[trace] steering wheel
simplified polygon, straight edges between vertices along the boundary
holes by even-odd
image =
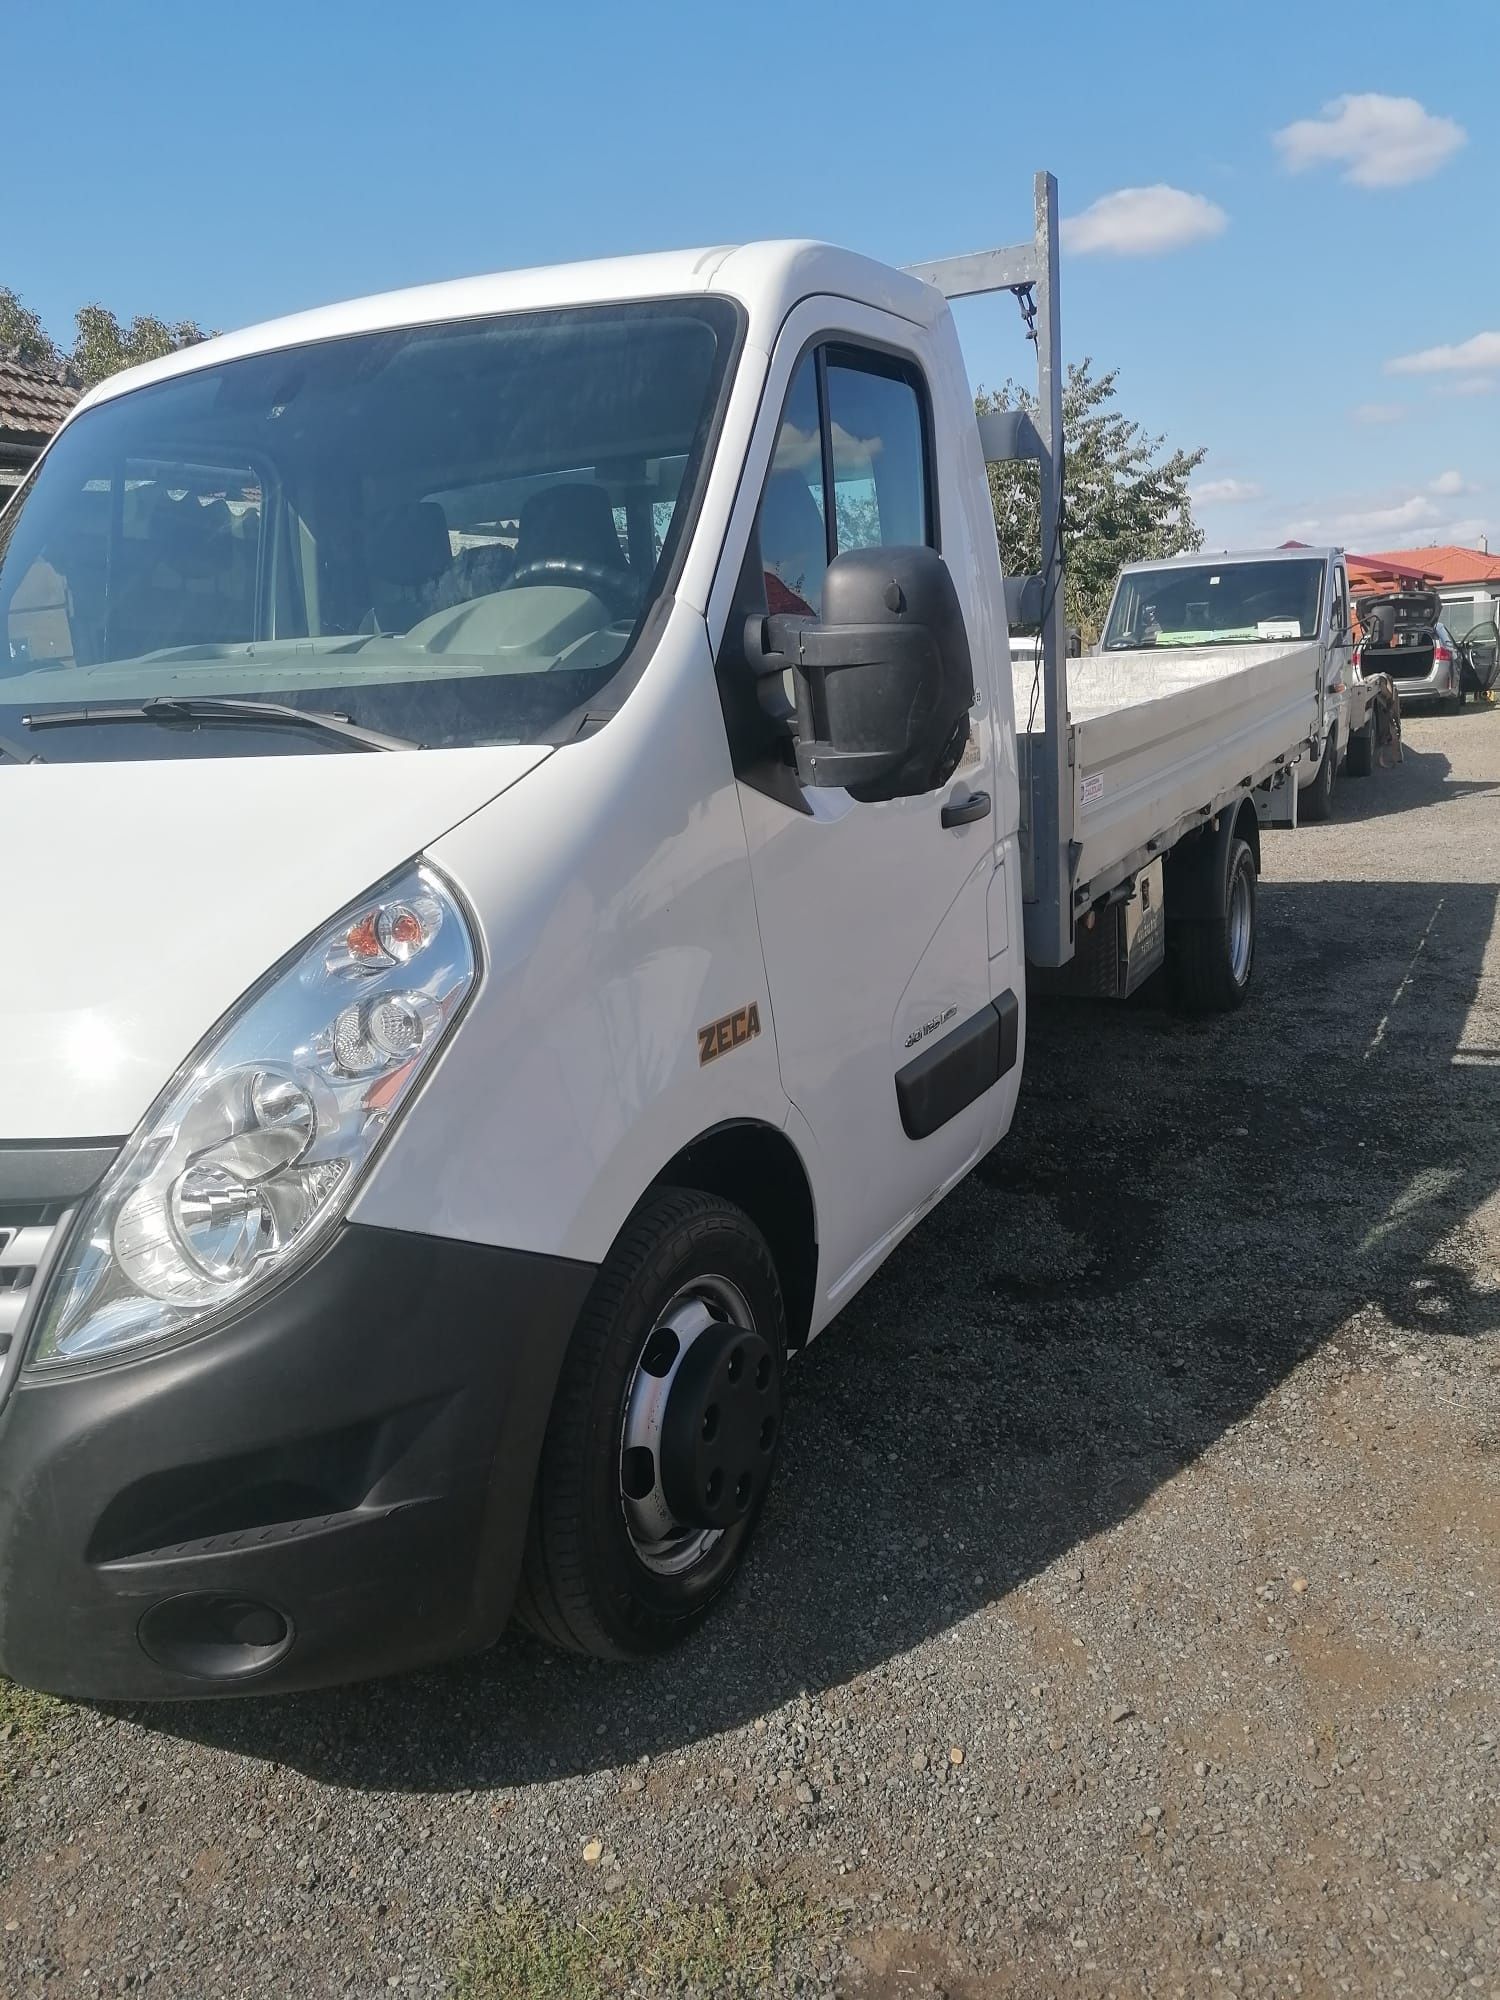
[[[578,558],[548,557],[533,560],[512,571],[504,586],[507,591],[531,583],[549,582],[582,584],[617,611],[634,616],[639,608],[639,593],[634,575],[601,564]]]

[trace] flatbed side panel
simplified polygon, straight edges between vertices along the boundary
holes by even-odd
[[[1318,730],[1318,701],[1314,673],[1302,648],[1132,705],[1083,716],[1071,726],[1078,852],[1074,872],[1075,887],[1097,882],[1102,890],[1118,881],[1123,860],[1158,846],[1168,831],[1309,746]],[[1026,716],[1022,670],[1016,675],[1018,722]]]

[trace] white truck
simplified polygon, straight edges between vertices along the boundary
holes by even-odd
[[[1305,820],[1324,821],[1330,816],[1334,782],[1341,769],[1366,777],[1375,769],[1371,692],[1353,656],[1349,590],[1343,550],[1294,545],[1263,551],[1187,554],[1158,562],[1126,565],[1117,581],[1098,656],[1084,669],[1075,661],[1069,685],[1073,706],[1116,688],[1126,700],[1199,687],[1218,688],[1231,718],[1235,686],[1254,688],[1257,701],[1272,684],[1283,687],[1289,704],[1304,703],[1311,688],[1316,720],[1307,751],[1296,767],[1297,811]]]
[[[1056,185],[1039,176],[1033,241],[907,274],[821,244],[780,242],[494,276],[350,303],[215,340],[109,380],[83,400],[0,520],[0,838],[15,882],[0,1001],[0,1668],[63,1694],[146,1698],[308,1687],[432,1660],[492,1642],[514,1609],[557,1644],[617,1658],[665,1646],[701,1616],[738,1566],[777,1462],[786,1358],[825,1327],[911,1228],[1006,1134],[1022,1080],[1027,965],[1119,994],[1167,958],[1189,1005],[1233,1008],[1252,979],[1259,824],[1320,727],[1315,693],[1263,672],[1066,704],[1057,501]],[[977,419],[947,296],[1013,290],[1036,321],[1042,418]],[[1038,458],[1049,532],[1044,576],[1005,583],[987,491],[985,450]],[[1017,729],[1006,598],[1045,634]]]

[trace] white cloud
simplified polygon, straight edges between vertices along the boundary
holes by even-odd
[[[1327,514],[1292,523],[1289,533],[1303,539],[1314,537],[1348,546],[1395,547],[1401,536],[1426,530],[1428,539],[1433,539],[1432,528],[1442,518],[1441,511],[1428,496],[1418,494],[1387,505],[1333,510]]]
[[[1382,403],[1370,402],[1355,406],[1351,412],[1352,421],[1364,425],[1388,425],[1403,421],[1408,413],[1407,406],[1397,403]]]
[[[1190,489],[1194,504],[1241,504],[1260,499],[1265,491],[1260,484],[1231,477],[1206,480]]]
[[[1500,331],[1489,330],[1481,332],[1458,344],[1435,346],[1393,359],[1386,363],[1386,373],[1415,375],[1452,372],[1476,373],[1492,369],[1500,369]]]
[[[1428,483],[1427,491],[1432,494],[1445,497],[1450,497],[1472,492],[1478,490],[1456,470],[1450,469],[1441,473]]]
[[[1492,523],[1484,517],[1475,516],[1446,524],[1441,540],[1460,546],[1475,546],[1480,539],[1491,531]]]
[[[1480,376],[1461,379],[1450,386],[1449,393],[1461,396],[1474,396],[1494,393],[1498,384],[1494,379]]]
[[[1345,94],[1324,105],[1318,118],[1298,120],[1273,135],[1284,164],[1292,173],[1327,164],[1341,166],[1343,180],[1364,188],[1392,187],[1421,179],[1437,171],[1468,139],[1464,128],[1449,118],[1428,112],[1416,99],[1373,93]]]
[[[1434,480],[1427,492],[1365,495],[1351,494],[1334,497],[1300,519],[1285,520],[1276,531],[1276,539],[1286,536],[1317,543],[1328,542],[1358,553],[1376,553],[1395,549],[1449,543],[1472,546],[1482,533],[1493,533],[1494,523],[1479,516],[1458,517],[1431,497],[1449,498],[1456,489]]]
[[[1155,255],[1218,236],[1228,225],[1227,213],[1206,197],[1161,184],[1148,187],[1120,189],[1100,198],[1078,215],[1061,221],[1062,246],[1080,254],[1099,252],[1118,255]]]

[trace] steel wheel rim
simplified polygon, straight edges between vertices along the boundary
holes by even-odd
[[[687,1527],[675,1520],[662,1488],[661,1436],[668,1395],[684,1358],[698,1337],[713,1326],[729,1323],[748,1331],[755,1331],[754,1314],[740,1289],[721,1275],[707,1274],[694,1277],[675,1293],[657,1317],[644,1342],[626,1396],[619,1455],[618,1482],[623,1518],[634,1552],[645,1567],[664,1577],[680,1577],[705,1558],[722,1537],[723,1529]],[[650,1484],[646,1485],[644,1452],[650,1461]]]
[[[1229,945],[1231,974],[1237,986],[1243,984],[1248,975],[1251,955],[1253,925],[1251,888],[1247,872],[1242,867],[1236,871],[1231,889],[1229,913]]]

